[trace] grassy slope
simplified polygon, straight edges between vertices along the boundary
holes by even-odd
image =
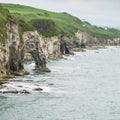
[[[11,17],[8,10],[4,9],[0,4],[0,43],[4,43],[7,35],[6,30],[6,26],[7,20],[8,22]]]
[[[48,29],[45,31],[40,31],[43,35],[48,36],[58,35],[59,33],[64,32],[64,33],[69,35],[73,37],[74,39],[74,33],[78,30],[84,31],[94,36],[107,38],[120,37],[120,30],[113,29],[105,30],[104,29],[100,27],[94,26],[87,22],[83,22],[77,18],[69,14],[65,13],[60,13],[52,12],[44,10],[34,8],[26,6],[11,4],[1,4],[6,8],[7,8],[18,21],[20,21],[22,20],[21,24],[24,24],[21,26],[26,26],[23,30],[24,31],[29,29],[34,29],[33,25],[32,24],[37,21],[42,20],[46,21],[47,24],[51,22],[52,26],[48,26],[53,28]],[[50,22],[48,22],[49,20]],[[24,21],[26,22],[23,22]],[[27,22],[27,25],[26,24]]]

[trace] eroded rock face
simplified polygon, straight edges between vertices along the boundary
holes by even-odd
[[[57,58],[61,57],[60,54],[60,40],[59,36],[47,37],[45,37],[41,36],[41,37],[43,41],[43,50],[47,57],[47,58],[52,57],[56,57]]]
[[[75,34],[75,35],[78,39],[78,41],[82,48],[82,46],[88,46],[103,45],[119,45],[120,43],[120,38],[116,38],[112,39],[105,38],[95,37],[85,32],[79,31],[78,30]]]
[[[60,40],[59,36],[47,37],[45,37],[41,35],[39,35],[37,31],[28,31],[29,32],[25,32],[23,35],[23,38],[25,42],[27,38],[28,39],[29,39],[28,36],[37,36],[38,40],[40,44],[40,46],[42,49],[42,51],[46,57],[46,59],[53,57],[57,57],[57,58],[61,57],[60,50]],[[32,58],[30,53],[26,52],[25,59],[26,60],[33,60],[33,58]]]
[[[37,32],[37,31],[33,32],[25,32],[23,36],[24,42],[25,42],[26,50],[27,53],[30,53],[35,62],[36,65],[35,68],[37,70],[45,72],[49,72],[51,71],[47,68],[46,64],[47,64],[46,60],[47,61],[46,57],[43,51],[42,42],[42,40],[40,38],[38,33]]]
[[[17,75],[21,75],[28,74],[24,69],[23,62],[24,62],[25,48],[24,44],[21,45],[20,42],[20,38],[18,28],[18,26],[14,24],[11,25],[10,23],[7,27],[7,32],[8,38],[7,42],[8,41],[7,47],[8,51],[7,49],[8,53],[8,58],[7,69],[13,74]]]
[[[99,42],[96,37],[94,37],[84,32],[78,31],[75,33],[75,35],[78,39],[79,43],[81,47],[86,47],[86,45],[96,45],[98,42],[99,44]]]
[[[61,38],[60,46],[60,50],[61,54],[74,54],[72,51],[72,49],[76,47],[76,43],[75,45],[73,41],[75,41],[70,37],[66,37],[68,36],[61,35],[60,40]]]
[[[10,23],[12,24],[8,23],[7,24],[6,26],[7,30],[7,36],[6,40],[4,44],[2,42],[0,46],[2,47],[1,48],[0,55],[1,55],[0,62],[0,66],[2,71],[1,72],[0,76],[4,77],[4,76],[6,77],[11,75],[9,74],[21,75],[28,74],[24,69],[23,63],[24,59],[25,48],[24,45],[20,45],[20,39],[18,30],[18,26],[16,24]]]
[[[80,51],[84,50],[80,48],[87,48],[92,46],[101,45],[101,46],[106,45],[116,45],[120,44],[120,38],[109,39],[103,38],[104,39],[94,37],[90,35],[87,33],[79,31],[76,32],[75,35],[78,39],[78,41],[74,41],[73,39],[69,37],[64,35],[58,36],[49,37],[45,37],[41,35],[39,35],[37,31],[32,31],[24,32],[23,36],[23,42],[21,45],[20,40],[21,42],[19,34],[18,27],[16,24],[12,23],[8,23],[6,26],[7,30],[7,35],[6,40],[4,43],[0,43],[0,79],[3,77],[5,77],[11,73],[15,75],[23,75],[28,74],[24,69],[23,63],[24,61],[24,57],[26,57],[31,60],[31,59],[35,61],[36,66],[35,67],[36,70],[48,72],[51,71],[47,68],[46,63],[47,65],[47,59],[50,57],[61,57],[62,54],[71,54],[71,51]]]
[[[67,43],[65,41],[61,41],[60,48],[61,54],[69,54],[70,53]]]
[[[113,41],[114,41],[114,45],[119,45],[120,43],[120,38],[114,38]]]

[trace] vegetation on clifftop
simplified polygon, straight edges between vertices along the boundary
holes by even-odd
[[[80,31],[86,32],[92,35],[97,37],[110,38],[120,37],[120,30],[115,29],[111,29],[105,30],[104,28],[91,25],[90,23],[83,21],[83,22],[79,19],[69,14],[65,13],[60,13],[52,12],[35,8],[21,5],[15,4],[2,4],[3,6],[9,10],[11,14],[15,17],[18,22],[22,21],[20,24],[20,25],[22,29],[21,31],[32,30],[32,29],[36,29],[42,34],[45,36],[49,37],[51,36],[58,35],[62,32],[63,32],[67,35],[72,36],[74,39],[75,37],[74,35],[77,30],[82,30]]]
[[[0,4],[0,43],[5,43],[5,40],[7,35],[6,28],[6,24],[7,22],[11,17],[9,12],[6,8],[5,10]]]

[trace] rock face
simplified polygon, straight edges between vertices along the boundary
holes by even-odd
[[[23,34],[23,39],[25,43],[26,49],[26,53],[30,53],[35,62],[36,66],[35,67],[36,70],[39,70],[45,72],[50,72],[50,71],[46,66],[47,62],[46,61],[46,57],[43,51],[42,42],[42,40],[40,38],[38,33],[37,32],[37,31],[33,32],[27,32]]]
[[[5,41],[3,42],[5,43],[0,43],[0,81],[3,77],[7,77],[7,76],[12,74],[15,75],[23,75],[28,74],[24,69],[23,63],[25,59],[34,60],[36,65],[34,70],[38,70],[44,72],[50,72],[46,65],[47,63],[48,58],[53,57],[61,57],[62,54],[72,54],[71,50],[72,51],[82,51],[84,50],[80,48],[86,48],[86,46],[93,46],[102,45],[100,46],[107,45],[116,45],[120,44],[120,38],[109,39],[103,38],[105,39],[97,38],[92,36],[87,33],[79,31],[78,30],[75,34],[76,38],[79,40],[75,41],[70,37],[65,35],[49,37],[45,37],[37,33],[39,32],[35,31],[28,31],[23,33],[22,38],[20,36],[19,29],[18,31],[18,26],[14,23],[7,23],[5,27],[6,27],[7,36]],[[21,41],[22,39],[22,43]]]
[[[114,41],[114,45],[119,45],[120,43],[120,38],[114,38],[113,41]]]
[[[37,45],[37,49],[39,49],[40,53],[42,53],[41,55],[45,57],[45,60],[46,62],[49,57],[59,57],[60,55],[60,41],[59,36],[47,37],[45,37],[41,35],[39,35],[37,31],[27,31],[29,32],[24,32],[23,37],[23,39],[26,45],[26,49],[27,51],[25,57],[25,59],[30,58],[28,59],[33,59],[31,54],[28,54],[31,52],[29,52],[32,47],[33,47],[34,51],[35,50],[35,46]]]
[[[60,48],[61,54],[70,54],[69,48],[67,42],[67,40],[63,37],[61,40],[60,44]]]
[[[44,49],[44,47],[46,44],[44,40],[42,40],[42,39],[37,32],[37,31],[30,32],[26,32],[23,34],[22,43],[21,42],[20,36],[19,32],[18,27],[16,24],[12,23],[7,23],[6,27],[7,31],[7,36],[5,42],[0,44],[0,79],[1,80],[4,78],[2,77],[7,77],[11,75],[24,75],[29,73],[24,70],[24,66],[23,64],[26,53],[31,55],[34,60],[36,64],[35,69],[41,71],[50,72],[46,65],[48,56],[48,54],[52,54],[54,53],[53,47],[52,49],[53,51],[50,53],[48,49],[47,51],[46,48],[46,47],[49,49],[49,46],[46,46]],[[49,45],[50,45],[50,40],[48,44]],[[54,42],[52,43],[54,44]],[[56,49],[55,50],[56,52]]]
[[[60,57],[60,40],[59,36],[47,37],[45,37],[41,36],[41,38],[43,42],[42,41],[43,45],[42,43],[44,54],[48,57],[46,58],[55,57]]]
[[[9,57],[7,65],[8,68],[7,69],[11,71],[9,72],[11,72],[16,75],[16,74],[21,75],[19,74],[23,75],[28,73],[24,70],[23,61],[24,63],[25,48],[25,46],[24,45],[20,45],[20,39],[18,30],[18,26],[14,24],[12,25],[10,25],[7,30],[8,30],[8,39],[9,43],[8,46],[9,44],[8,49],[9,47],[8,52],[8,59]]]
[[[107,38],[103,38],[91,36],[91,35],[85,32],[79,31],[78,30],[75,34],[75,35],[78,39],[78,43],[82,46],[87,46],[85,45],[89,46],[104,45],[119,45],[120,43],[120,38],[109,39]]]
[[[4,44],[2,42],[0,46],[1,50],[0,53],[1,57],[0,59],[1,75],[0,73],[1,77],[5,76],[5,77],[11,74],[11,73],[17,75],[23,75],[28,73],[24,70],[23,62],[24,60],[24,46],[20,46],[20,39],[18,30],[18,26],[16,24],[12,24],[8,23],[6,26],[7,30],[7,37]]]

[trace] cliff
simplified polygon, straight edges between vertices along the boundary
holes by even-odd
[[[34,60],[36,64],[35,69],[42,71],[50,72],[48,71],[50,71],[46,66],[46,61],[47,55],[43,54],[46,52],[44,51],[43,53],[43,47],[41,39],[37,31],[30,32],[26,32],[21,36],[20,29],[19,31],[20,27],[14,20],[10,14],[8,10],[5,9],[1,6],[0,5],[1,15],[3,18],[0,19],[3,24],[1,24],[2,28],[0,31],[1,38],[0,45],[0,80],[2,80],[7,77],[9,77],[12,75],[23,75],[28,74],[28,72],[24,70],[24,66],[23,64],[26,53],[30,53]]]
[[[120,44],[120,31],[111,29],[109,31],[105,31],[101,28],[97,28],[88,23],[87,22],[83,23],[77,18],[70,15],[66,13],[61,13],[61,14],[49,12],[29,7],[22,6],[18,5],[6,5],[5,3],[4,7],[9,8],[10,12],[6,9],[1,6],[0,7],[0,28],[1,26],[0,33],[0,81],[4,78],[9,77],[15,75],[24,75],[29,73],[24,69],[24,64],[23,64],[25,60],[34,60],[35,62],[35,70],[38,70],[44,72],[50,72],[50,71],[47,67],[47,62],[48,58],[55,57],[60,57],[64,54],[73,54],[73,51],[79,51],[85,48],[93,46],[116,45]],[[26,9],[26,12],[21,13],[22,8]],[[87,27],[82,27],[84,23]],[[87,29],[88,25],[92,29]],[[39,18],[42,17],[44,16],[44,19]],[[36,19],[33,19],[33,15],[34,17]],[[118,33],[113,33],[116,31]],[[10,7],[10,6],[14,6],[15,7]],[[28,13],[31,12],[31,14]],[[37,15],[37,20],[36,18]]]
[[[11,16],[8,11],[9,10],[3,9],[0,5],[1,12],[2,10],[1,14],[3,18],[2,20],[1,18],[1,22],[3,22],[2,26],[0,33],[1,37],[0,38],[1,38],[0,45],[0,57],[1,55],[0,60],[0,79],[4,79],[2,78],[7,77],[14,74],[15,75],[23,75],[28,73],[24,70],[24,68],[23,64],[24,58],[25,49],[24,45],[21,45],[20,42],[20,38],[18,29],[18,25],[14,22]],[[4,31],[3,33],[2,29],[4,29]]]
[[[75,33],[75,35],[77,38],[77,42],[81,45],[89,46],[100,45],[119,45],[120,43],[120,37],[116,38],[105,38],[94,36],[91,35],[85,32],[83,32],[79,30]]]

